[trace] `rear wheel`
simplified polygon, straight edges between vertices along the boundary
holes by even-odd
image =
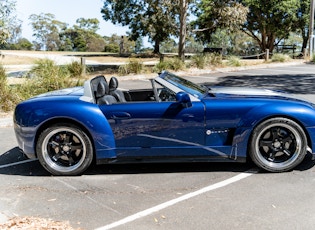
[[[254,129],[250,145],[250,151],[249,153],[254,163],[258,166],[270,172],[280,172],[289,171],[302,162],[307,152],[307,142],[305,134],[300,125],[290,119],[284,118],[275,118],[264,121]]]
[[[79,128],[75,126],[66,124],[57,124],[44,130],[39,137],[37,142],[36,149],[37,155],[40,162],[45,169],[54,175],[77,175],[83,173],[90,165],[93,159],[93,149],[92,144],[88,136]]]

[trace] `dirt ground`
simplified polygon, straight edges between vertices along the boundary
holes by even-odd
[[[2,55],[0,50],[0,64],[5,65],[27,65],[34,64],[35,61],[40,59],[36,56],[39,55],[56,55],[71,56],[75,56],[79,57],[80,55],[85,56],[86,61],[92,61],[100,63],[121,63],[128,62],[130,58],[126,57],[118,57],[116,53],[112,55],[107,53],[93,53],[71,52],[57,52],[35,51],[9,51],[10,53],[9,55],[4,54],[7,51],[2,52],[4,55]],[[156,58],[139,58],[144,62],[157,61],[160,59]]]
[[[1,224],[0,225],[0,229],[5,230],[81,230],[79,229],[75,229],[70,226],[68,222],[62,222],[54,221],[49,219],[45,219],[36,217],[14,217],[5,223]]]

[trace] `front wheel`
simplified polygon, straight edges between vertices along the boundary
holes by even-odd
[[[39,160],[43,167],[48,171],[54,175],[77,175],[83,173],[90,165],[93,159],[93,149],[92,144],[89,137],[81,129],[77,127],[72,125],[62,124],[57,124],[46,129],[41,133],[37,142],[36,148],[36,152]]]
[[[291,170],[299,164],[301,163],[305,156],[307,151],[307,141],[303,128],[295,122],[286,118],[272,118],[261,123],[254,129],[250,143],[249,154],[256,165],[270,172],[282,172]]]

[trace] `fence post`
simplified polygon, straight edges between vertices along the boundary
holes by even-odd
[[[86,75],[86,62],[85,57],[81,57],[82,74],[85,75]]]
[[[269,60],[269,49],[266,49],[265,60],[267,63]]]

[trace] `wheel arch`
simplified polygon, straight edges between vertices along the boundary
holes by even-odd
[[[271,115],[267,117],[265,117],[258,122],[256,122],[254,126],[252,128],[248,139],[247,146],[247,151],[246,153],[248,158],[249,156],[249,152],[250,148],[249,147],[251,143],[253,135],[255,128],[261,124],[262,123],[268,120],[278,118],[283,118],[291,120],[298,124],[302,129],[306,137],[308,147],[312,146],[312,140],[310,135],[305,126],[301,121],[294,117],[289,115],[284,114],[278,115]]]
[[[81,123],[73,119],[68,118],[58,117],[59,118],[54,118],[46,121],[40,125],[40,126],[37,130],[34,140],[34,150],[37,144],[40,134],[46,129],[56,124],[60,123],[67,124],[71,125],[76,126],[84,131],[89,138],[92,144],[93,148],[93,158],[95,158],[96,151],[95,144],[94,140],[91,133],[89,129],[88,129]],[[37,158],[37,155],[36,150],[35,150],[35,154]]]

